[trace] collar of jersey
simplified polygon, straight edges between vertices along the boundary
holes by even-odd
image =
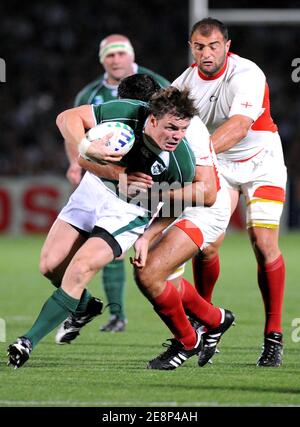
[[[198,74],[201,79],[204,80],[208,81],[215,80],[222,76],[225,72],[227,68],[228,62],[228,54],[226,57],[226,60],[222,68],[216,75],[212,76],[207,76],[198,69]]]
[[[170,153],[167,151],[162,150],[158,147],[154,145],[151,139],[143,132],[143,140],[146,147],[160,158],[167,167],[169,163],[169,157]]]
[[[109,89],[113,89],[117,90],[118,86],[119,85],[113,85],[108,83],[107,80],[108,76],[107,73],[105,73],[103,81],[103,85],[107,88]]]
[[[161,155],[160,154],[162,151],[158,146],[153,143],[150,137],[145,134],[144,129],[143,132],[143,140],[146,147],[151,151],[157,155]]]

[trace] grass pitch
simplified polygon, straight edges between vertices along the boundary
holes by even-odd
[[[264,318],[261,298],[256,282],[256,266],[246,233],[227,235],[221,251],[221,275],[215,292],[214,303],[235,311],[237,325],[225,334],[220,345],[220,354],[215,355],[213,364],[199,369],[195,356],[175,371],[164,372],[145,369],[146,363],[162,351],[161,343],[171,335],[136,287],[132,279],[131,266],[127,262],[127,282],[126,309],[129,321],[126,332],[117,334],[100,333],[97,328],[107,320],[108,311],[85,327],[80,337],[71,345],[59,346],[54,343],[54,332],[45,338],[35,349],[30,359],[22,369],[14,370],[6,366],[6,347],[31,326],[44,301],[53,291],[52,286],[38,272],[39,253],[44,237],[0,237],[0,256],[1,288],[0,317],[6,321],[6,342],[0,342],[0,406],[95,406],[99,407],[124,406],[132,407],[145,406],[289,406],[300,405],[300,334],[292,323],[293,319],[300,318],[298,271],[300,234],[282,234],[281,247],[286,259],[287,279],[283,321],[285,342],[283,366],[277,369],[257,368],[255,363],[261,350]],[[98,275],[89,286],[93,294],[103,298]],[[191,269],[189,265],[186,276],[191,279]]]

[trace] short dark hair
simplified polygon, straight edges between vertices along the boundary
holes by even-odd
[[[130,76],[123,79],[120,83],[118,87],[118,95],[120,98],[135,99],[143,101],[148,102],[152,95],[156,92],[161,89],[161,86],[156,82],[154,78],[149,75],[145,74],[135,74]]]
[[[206,36],[210,36],[211,32],[216,29],[220,31],[223,36],[225,41],[229,40],[228,30],[225,24],[218,20],[210,17],[201,20],[195,23],[192,28],[190,35],[190,39],[191,39],[193,34],[197,31],[201,33],[201,35]]]
[[[173,115],[182,119],[188,118],[190,119],[195,116],[198,112],[194,104],[194,100],[189,96],[189,91],[186,89],[180,90],[175,87],[170,86],[161,90],[152,96],[149,104],[149,108],[150,112],[158,119],[162,118],[164,115],[168,114]]]

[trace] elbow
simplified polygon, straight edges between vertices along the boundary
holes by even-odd
[[[243,139],[247,136],[249,128],[249,127],[244,126],[242,125],[239,130],[238,140],[242,140]]]
[[[247,136],[249,129],[251,126],[253,122],[253,120],[248,117],[246,118],[244,117],[238,121],[238,126],[236,126],[236,137],[238,141],[242,140],[243,139]]]
[[[203,182],[202,185],[197,187],[196,186],[196,191],[194,193],[193,201],[192,205],[193,207],[200,206],[210,207],[211,206],[215,203],[217,195],[217,191],[215,187],[210,185],[203,186]]]
[[[208,193],[204,195],[204,205],[205,207],[209,207],[213,206],[216,201],[217,195],[217,193],[215,192],[208,192]]]
[[[216,185],[207,185],[204,189],[204,196],[203,203],[205,207],[209,207],[213,206],[216,201],[217,195],[217,189]]]
[[[63,125],[65,118],[65,113],[63,112],[59,114],[56,119],[56,124],[59,129],[61,129]]]

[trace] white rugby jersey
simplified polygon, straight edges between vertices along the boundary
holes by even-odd
[[[190,146],[194,153],[196,160],[196,165],[209,166],[213,166],[214,164],[211,146],[211,140],[210,135],[207,128],[199,117],[193,117],[189,126],[186,132],[186,138]]]
[[[196,161],[196,165],[203,166],[211,166],[214,168],[218,191],[221,187],[218,164],[217,159],[212,143],[210,135],[207,128],[202,121],[198,116],[194,116],[191,120],[191,123],[187,129],[185,137],[194,153]]]
[[[270,113],[269,91],[265,75],[257,65],[251,61],[229,52],[224,66],[216,76],[207,77],[198,69],[197,64],[193,64],[171,84],[179,89],[188,88],[191,96],[195,101],[200,117],[211,134],[228,119],[235,115],[244,115],[253,119],[253,123],[246,137],[226,152],[217,154],[219,159],[224,158],[235,161],[244,160],[251,158],[261,151],[267,144],[271,143],[277,130],[277,126],[272,119]]]

